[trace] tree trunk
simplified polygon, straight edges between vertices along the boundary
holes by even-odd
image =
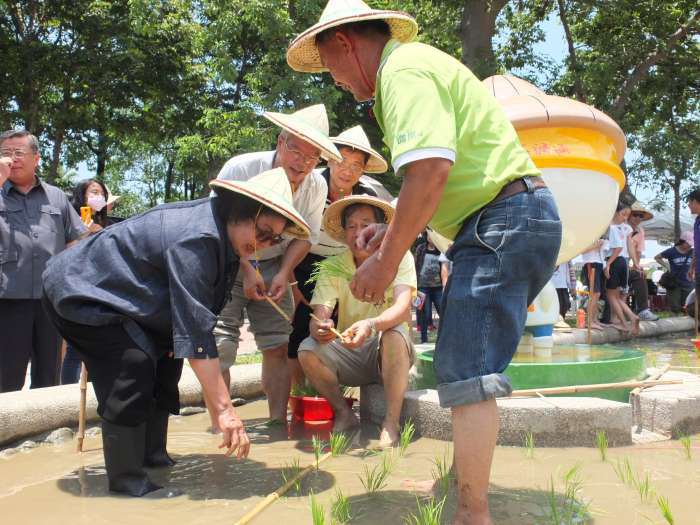
[[[65,129],[59,129],[53,137],[53,142],[52,155],[47,175],[46,176],[48,184],[54,184],[58,176],[58,167],[60,163],[60,157],[65,134]]]
[[[172,198],[172,188],[174,176],[174,164],[172,159],[168,159],[167,163],[166,177],[164,191],[164,202],[170,202]]]
[[[98,140],[96,154],[96,172],[95,179],[104,183],[104,176],[108,154],[107,150],[108,146],[108,142],[102,129],[98,129]]]
[[[462,54],[461,60],[478,78],[482,79],[497,73],[497,64],[492,44],[492,39],[496,31],[496,20],[503,7],[507,4],[508,0],[465,0],[461,26]]]
[[[674,242],[680,238],[681,231],[680,222],[680,208],[681,204],[680,193],[680,187],[682,178],[680,174],[676,173],[674,176],[673,192],[674,204]]]
[[[564,29],[569,51],[569,64],[574,80],[574,97],[585,104],[587,98],[584,89],[576,53],[573,36],[571,32],[566,11],[565,0],[558,0],[559,15]]]

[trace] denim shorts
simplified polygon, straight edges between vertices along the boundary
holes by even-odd
[[[434,360],[440,406],[453,407],[510,395],[512,388],[509,380],[503,373],[513,356],[524,328],[528,306],[552,276],[561,242],[561,224],[552,194],[547,188],[532,189],[528,180],[528,190],[489,204],[465,220],[447,256],[453,261],[453,269],[443,294],[441,318]]]

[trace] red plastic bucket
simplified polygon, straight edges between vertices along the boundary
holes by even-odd
[[[290,404],[292,411],[292,417],[297,420],[310,421],[332,420],[334,416],[332,408],[326,399],[322,397],[290,396]],[[353,398],[345,398],[349,407],[352,407],[354,400]]]

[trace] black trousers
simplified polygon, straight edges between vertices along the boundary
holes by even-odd
[[[85,364],[98,401],[98,414],[111,423],[127,426],[136,426],[147,420],[154,410],[158,409],[177,414],[180,409],[178,383],[182,372],[183,360],[169,357],[166,351],[161,352],[157,363],[135,344],[121,325],[90,326],[78,324],[60,317],[49,302],[44,298],[44,307],[61,334],[74,348]]]
[[[289,339],[288,348],[288,358],[295,359],[298,357],[298,349],[302,341],[310,335],[309,328],[311,309],[303,303],[296,306],[292,324],[293,329]],[[314,264],[325,259],[324,257],[314,254],[309,253],[297,266],[294,271],[295,279],[298,283],[297,285],[300,291],[307,301],[311,301],[315,287],[315,283],[306,284],[313,270]]]
[[[571,302],[569,290],[568,288],[556,288],[557,295],[559,300],[559,312],[563,319],[571,308]]]
[[[0,299],[0,393],[21,390],[24,384],[28,364],[31,358],[31,389],[59,385],[60,355],[60,336],[42,307],[41,301],[37,299]]]

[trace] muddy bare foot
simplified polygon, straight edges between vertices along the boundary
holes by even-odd
[[[359,420],[352,411],[348,410],[347,412],[337,413],[335,415],[334,423],[333,428],[333,432],[347,432],[355,429],[361,425]]]
[[[632,330],[632,334],[636,336],[637,335],[639,334],[640,326],[640,319],[639,317],[635,317],[632,322],[633,324]]]
[[[413,480],[407,479],[402,481],[401,486],[409,490],[425,495],[431,495],[435,493],[437,484],[435,480]]]
[[[379,447],[384,449],[393,447],[397,445],[399,440],[399,434],[398,427],[386,425],[383,425],[380,433],[379,440]]]

